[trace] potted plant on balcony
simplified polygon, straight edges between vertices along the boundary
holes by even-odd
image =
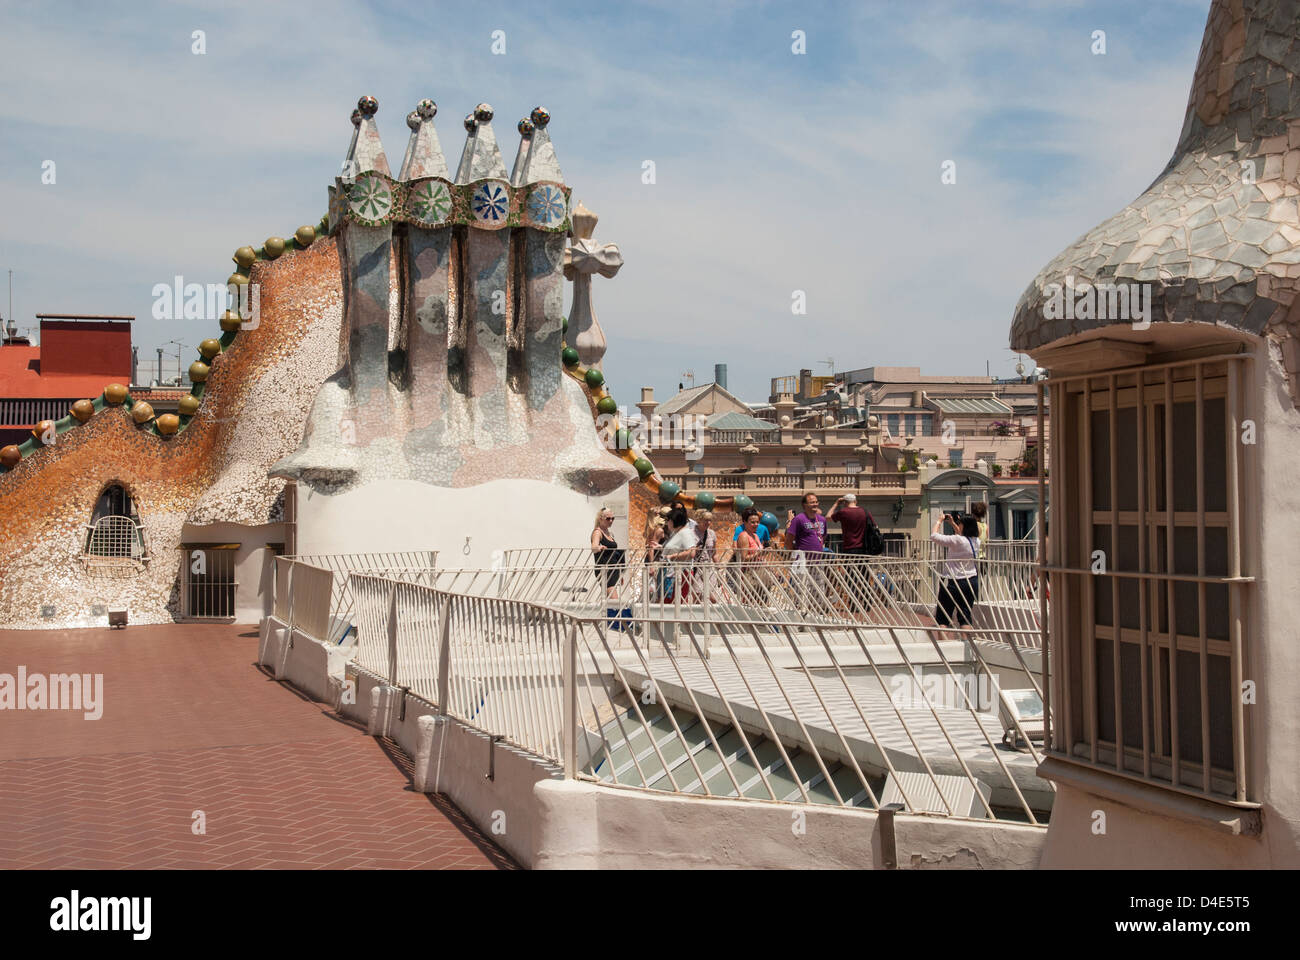
[[[992,477],[999,477],[1002,475],[1003,469],[1000,464],[995,463],[991,465]]]
[[[1015,463],[1010,466],[1010,477],[1019,477],[1021,469],[1020,464]]]
[[[1011,432],[1011,427],[1009,423],[1004,421],[995,421],[992,425],[994,434],[998,436],[1009,436]]]
[[[1021,476],[1036,476],[1038,471],[1037,460],[1037,451],[1035,447],[1030,447],[1026,449],[1019,465]]]

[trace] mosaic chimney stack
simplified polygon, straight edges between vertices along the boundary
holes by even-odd
[[[600,443],[587,394],[561,367],[563,283],[570,221],[569,196],[547,130],[550,115],[540,106],[519,126],[521,141],[508,174],[492,127],[493,107],[481,102],[464,121],[467,137],[453,178],[433,126],[438,107],[425,99],[407,117],[410,137],[398,177],[391,176],[373,119],[379,105],[367,96],[359,102],[352,147],[330,194],[330,233],[338,238],[344,293],[344,330],[339,372],[321,387],[299,451],[277,464],[272,473],[338,491],[372,479],[408,478],[448,487],[472,486],[499,478],[525,478],[553,482],[588,495],[608,494],[637,473]]]

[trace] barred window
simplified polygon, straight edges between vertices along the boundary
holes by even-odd
[[[144,559],[146,554],[143,531],[132,499],[121,485],[110,485],[104,489],[95,504],[87,530],[83,553],[87,556],[113,558]]]
[[[1245,766],[1247,733],[1241,693],[1251,595],[1250,557],[1241,544],[1241,490],[1246,482],[1241,432],[1243,378],[1250,358],[1241,355],[1161,364],[1115,372],[1052,379],[1050,390],[1059,433],[1058,470],[1052,470],[1055,514],[1052,577],[1054,665],[1060,697],[1051,751],[1060,758],[1212,800],[1250,802]]]

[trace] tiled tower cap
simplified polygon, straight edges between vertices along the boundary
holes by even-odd
[[[521,186],[542,181],[565,182],[549,134],[548,128],[550,117],[549,112],[542,106],[535,107],[529,117],[519,123],[521,139],[511,179],[512,186]]]
[[[491,124],[493,113],[491,106],[481,102],[465,120],[465,126],[468,134],[455,179],[455,183],[467,183],[484,178],[507,179],[507,173]]]
[[[1178,145],[1167,167],[1151,186],[1130,205],[1083,236],[1049,263],[1026,289],[1016,307],[1010,337],[1011,348],[1028,352],[1064,338],[1129,320],[1113,318],[1063,319],[1052,304],[1055,285],[1082,284],[1150,285],[1151,322],[1203,321],[1283,341],[1300,336],[1300,317],[1287,319],[1300,287],[1300,183],[1300,0],[1213,0]],[[1300,350],[1283,347],[1295,397]]]
[[[392,175],[389,166],[374,118],[378,110],[378,102],[373,96],[363,96],[358,100],[357,110],[353,113],[354,135],[344,166],[346,171],[350,166],[353,175],[374,171],[388,176]]]
[[[430,99],[420,100],[416,108],[407,118],[411,133],[402,169],[398,178],[403,181],[428,177],[440,177],[450,179],[450,173],[437,136],[434,123],[438,106]]]

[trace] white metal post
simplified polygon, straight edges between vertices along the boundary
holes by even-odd
[[[287,642],[290,648],[293,644],[294,620],[294,574],[296,566],[296,562],[290,561],[287,589],[288,593],[288,621]]]
[[[439,630],[439,651],[438,672],[436,680],[438,705],[440,713],[445,716],[449,713],[450,665],[450,621],[451,599],[449,595],[441,594],[443,605],[440,617]]]
[[[387,678],[390,684],[397,685],[396,669],[397,659],[397,584],[393,583],[389,590],[389,605],[387,629],[389,667]]]
[[[577,684],[577,651],[576,647],[578,624],[574,619],[565,634],[562,667],[563,701],[564,705],[562,718],[563,764],[565,779],[574,779],[576,774]]]

